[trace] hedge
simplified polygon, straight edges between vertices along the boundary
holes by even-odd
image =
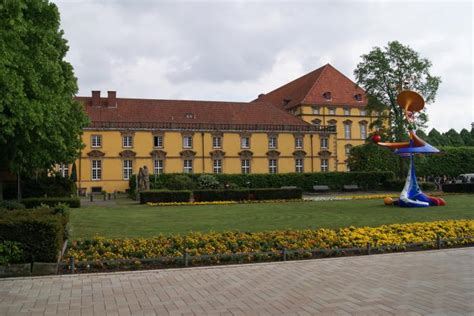
[[[50,206],[54,206],[60,203],[62,203],[66,204],[70,207],[73,208],[80,208],[80,199],[78,198],[72,198],[56,197],[52,197],[50,198],[29,198],[23,199],[22,198],[21,203],[25,205],[26,208],[34,208],[39,206],[43,204]]]
[[[451,184],[443,184],[442,187],[443,192],[452,193],[474,193],[474,183],[461,183],[457,184],[453,183]]]
[[[22,262],[56,262],[58,254],[61,249],[64,239],[67,222],[67,215],[58,214],[54,214],[48,209],[40,210],[27,210],[4,212],[0,212],[0,242],[10,241],[19,243],[23,252]]]
[[[324,173],[296,173],[274,174],[213,174],[222,187],[227,184],[234,188],[279,188],[283,186],[295,186],[306,191],[312,191],[313,185],[327,185],[334,190],[342,190],[344,185],[356,184],[365,189],[381,189],[380,185],[385,182],[394,178],[393,172],[328,172]],[[150,182],[153,189],[192,189],[198,187],[198,180],[201,174],[162,174],[156,176],[156,182],[154,174],[150,176]],[[193,185],[191,188],[189,183],[186,183],[186,187],[175,187],[176,183],[175,178],[186,176],[192,180]],[[132,175],[129,183],[131,192],[135,191],[136,176]]]
[[[42,197],[46,196],[59,197],[68,197],[76,193],[76,187],[74,182],[69,178],[65,178],[59,175],[52,176],[46,175],[41,175],[38,177],[33,177],[29,178],[26,176],[22,176],[21,183],[22,197],[26,198],[33,197]],[[3,190],[4,198],[7,199],[13,199],[17,198],[17,187],[16,183],[11,183],[4,186]]]
[[[254,200],[269,200],[292,199],[302,199],[302,190],[298,188],[294,189],[276,188],[267,188],[265,189],[237,189],[215,190],[197,190],[193,191],[195,201],[199,202],[204,201],[231,201]]]
[[[403,190],[406,180],[404,179],[402,180],[391,180],[387,181],[383,184],[383,188],[386,190],[391,191],[399,191]],[[436,186],[434,183],[430,182],[423,182],[419,181],[418,184],[421,190],[426,191],[432,191],[436,190]]]
[[[155,203],[164,202],[186,202],[190,201],[191,195],[191,191],[185,190],[176,191],[160,190],[150,190],[148,191],[140,192],[140,204],[145,204],[149,202]]]

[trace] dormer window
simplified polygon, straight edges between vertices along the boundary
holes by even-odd
[[[323,95],[324,99],[328,101],[332,99],[331,92],[327,91],[328,92],[324,92]]]
[[[362,100],[362,94],[356,94],[354,97],[356,101],[361,102]]]

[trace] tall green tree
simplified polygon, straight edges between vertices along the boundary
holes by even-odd
[[[56,163],[73,161],[78,155],[82,144],[80,135],[88,120],[81,105],[73,99],[77,91],[77,81],[74,75],[72,66],[64,59],[69,48],[60,28],[60,15],[57,6],[45,0],[22,1],[5,0],[0,3],[0,153],[2,160],[8,161],[8,167],[11,172],[23,174],[40,169],[47,169]]]
[[[437,90],[441,81],[440,77],[434,76],[430,74],[431,63],[428,59],[420,57],[418,53],[408,46],[404,45],[397,41],[393,41],[388,43],[385,48],[375,47],[367,54],[361,56],[362,60],[357,66],[354,72],[357,84],[363,87],[368,95],[368,105],[369,111],[372,107],[378,111],[382,110],[386,113],[389,124],[388,129],[388,133],[390,138],[395,141],[399,141],[406,138],[406,131],[409,126],[406,121],[402,110],[397,103],[397,96],[400,90],[413,90],[421,94],[424,98],[427,104],[434,102]],[[415,123],[415,127],[423,127],[427,121],[427,116],[424,110],[416,116]]]
[[[466,129],[462,129],[460,133],[460,137],[462,138],[465,145],[466,146],[474,146],[474,139],[472,134]]]
[[[434,128],[428,133],[428,136],[432,145],[437,146],[445,146],[449,145],[449,142],[446,137],[445,137],[438,131]]]
[[[449,142],[449,146],[458,147],[466,145],[464,143],[464,142],[463,138],[458,134],[456,130],[452,129],[451,129],[442,135],[445,137],[446,137]]]

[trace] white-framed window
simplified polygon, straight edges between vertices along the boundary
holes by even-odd
[[[183,148],[192,148],[193,146],[193,140],[192,136],[183,136]]]
[[[60,164],[59,167],[59,173],[60,173],[62,177],[67,178],[69,177],[69,165],[67,164]]]
[[[336,113],[336,109],[333,107],[329,107],[328,110],[328,114],[331,115],[335,115]]]
[[[128,181],[133,173],[133,161],[131,160],[123,160],[123,179]]]
[[[250,137],[244,136],[246,137],[241,137],[241,148],[247,149],[250,148]]]
[[[213,136],[212,141],[212,147],[215,148],[221,148],[222,146],[222,140],[221,136]]]
[[[328,159],[321,159],[321,172],[327,172],[328,170]]]
[[[345,152],[346,156],[349,156],[350,154],[351,148],[352,150],[352,145],[349,145],[349,144],[345,146]]]
[[[295,148],[300,149],[302,149],[304,145],[303,142],[303,137],[296,137],[295,140]]]
[[[242,174],[249,174],[251,170],[250,167],[250,159],[242,159],[241,162],[241,170]]]
[[[313,106],[312,109],[312,114],[319,115],[320,113],[320,107]]]
[[[102,170],[102,161],[100,160],[93,160],[91,161],[92,169],[92,180],[101,180]]]
[[[94,148],[98,148],[102,147],[102,136],[100,135],[92,135],[91,138],[91,147]]]
[[[367,137],[367,125],[365,124],[360,124],[360,138],[365,140]]]
[[[345,107],[344,110],[344,115],[346,116],[350,116],[350,112],[351,112],[350,108]]]
[[[155,174],[159,175],[164,173],[164,161],[161,159],[155,159],[154,162],[154,174]]]
[[[328,148],[328,144],[329,142],[328,138],[321,138],[320,141],[320,145],[321,149],[326,149]]]
[[[274,174],[277,173],[277,159],[269,159],[269,172],[270,174]]]
[[[360,116],[366,116],[367,114],[366,110],[364,109],[360,109]]]
[[[270,136],[268,139],[268,148],[271,149],[276,149],[277,147],[277,138],[274,136]]]
[[[303,173],[304,171],[304,159],[300,158],[296,158],[295,161],[295,172],[299,173]]]
[[[133,146],[133,136],[127,135],[125,136],[123,136],[122,139],[123,148],[132,148]]]
[[[184,160],[183,161],[183,172],[186,173],[193,173],[193,160],[191,159],[186,159]]]
[[[345,139],[351,139],[351,124],[347,123],[345,123],[344,126],[344,135]]]
[[[222,173],[222,160],[220,159],[214,159],[213,162],[213,173],[218,174]]]
[[[153,146],[156,148],[163,148],[163,135],[155,135],[153,138]]]

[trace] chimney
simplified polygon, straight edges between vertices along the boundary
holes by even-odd
[[[116,92],[117,91],[108,91],[107,107],[117,107]]]
[[[92,106],[96,106],[96,107],[100,106],[100,97],[101,91],[93,90],[92,93]]]

